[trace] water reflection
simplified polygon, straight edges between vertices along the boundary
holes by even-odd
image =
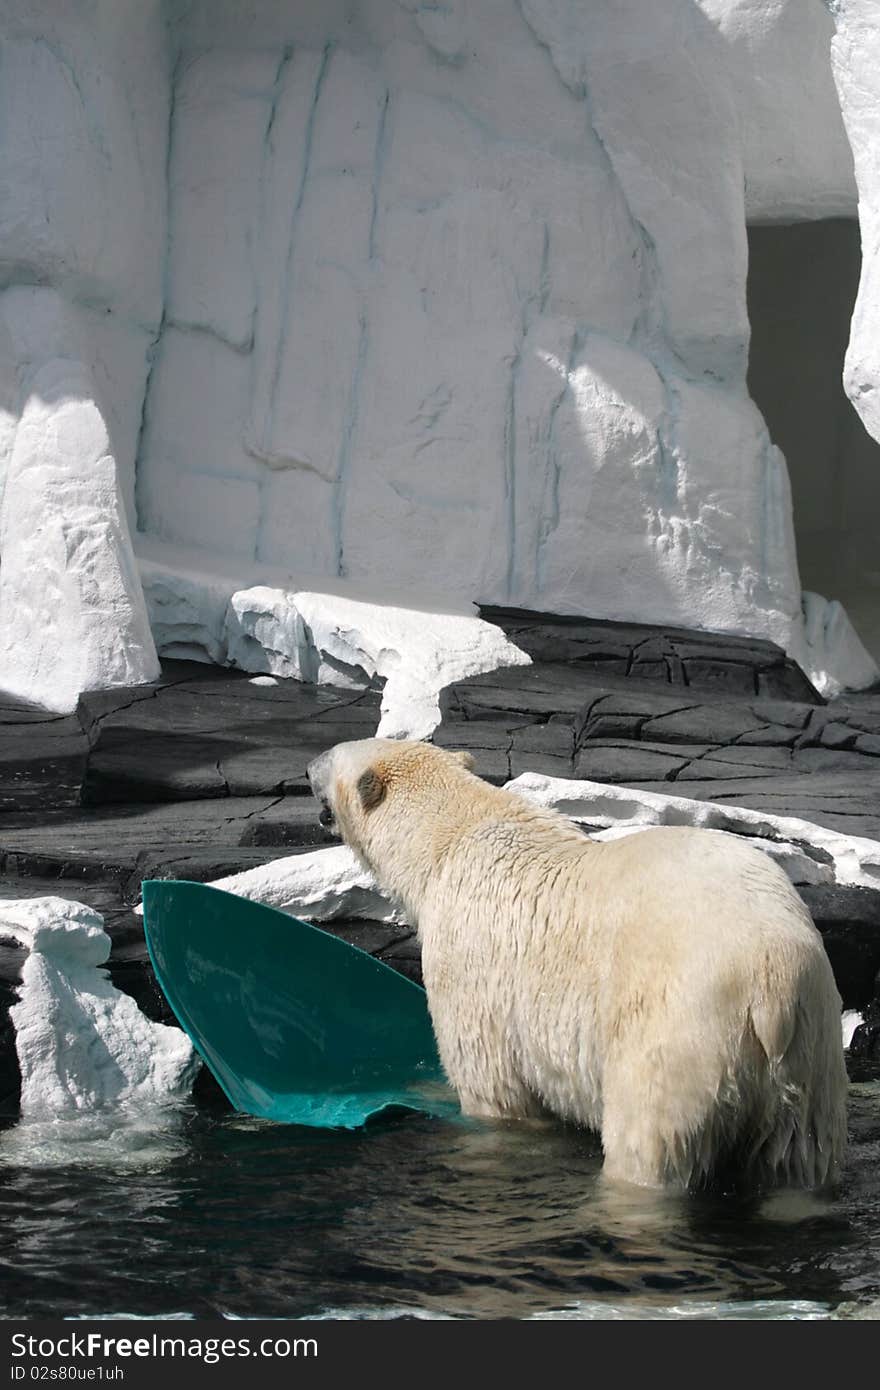
[[[713,1316],[765,1316],[767,1303],[787,1316],[822,1316],[844,1299],[862,1308],[880,1292],[880,1087],[875,1079],[852,1086],[850,1152],[842,1189],[828,1201],[791,1194],[761,1199],[668,1196],[617,1188],[602,1181],[598,1143],[578,1131],[511,1124],[487,1125],[408,1116],[358,1133],[293,1129],[236,1116],[216,1106],[183,1107],[164,1125],[83,1138],[6,1131],[0,1138],[0,1261],[4,1316],[78,1315],[125,1311],[144,1315],[315,1316],[328,1309],[386,1316],[394,1310],[430,1316],[500,1317],[621,1315],[690,1316],[713,1307]]]

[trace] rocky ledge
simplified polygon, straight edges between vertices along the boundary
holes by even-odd
[[[188,662],[166,661],[156,684],[84,697],[74,715],[60,716],[9,702],[0,708],[0,895],[7,898],[54,894],[85,902],[102,913],[113,944],[111,975],[155,1019],[169,1018],[146,960],[141,921],[133,912],[144,877],[170,877],[209,881],[326,843],[305,778],[306,763],[337,741],[372,736],[379,721],[380,691],[315,686]],[[612,783],[794,816],[847,834],[880,839],[880,690],[825,702],[778,647],[752,640],[493,609],[482,613],[532,657],[532,663],[461,681],[444,690],[435,742],[474,753],[479,774],[500,783],[527,771]],[[823,933],[846,1005],[880,1016],[880,1002],[871,1003],[880,962],[880,889],[822,884],[798,885]],[[373,921],[334,921],[329,928],[418,979],[418,950],[411,930]],[[0,1018],[5,1019],[22,962],[22,950],[0,939]],[[0,1098],[15,1105],[17,1076],[9,1024],[0,1022]],[[854,1045],[870,1051],[880,1033],[877,1026],[863,1028]]]
[[[825,704],[798,667],[773,645],[749,639],[556,618],[492,609],[482,615],[504,627],[511,639],[534,658],[531,666],[497,671],[448,686],[441,697],[442,721],[433,738],[448,747],[470,747],[481,775],[500,782],[529,770],[668,792],[694,799],[726,802],[810,820],[845,833],[880,839],[880,691],[847,696]]]

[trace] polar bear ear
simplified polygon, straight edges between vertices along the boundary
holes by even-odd
[[[384,797],[386,788],[380,773],[374,768],[369,768],[359,776],[356,788],[363,810],[368,811],[380,804]]]
[[[473,771],[475,764],[475,760],[471,753],[463,750],[464,751],[455,751],[451,753],[451,757],[467,771]]]

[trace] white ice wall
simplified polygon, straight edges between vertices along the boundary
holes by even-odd
[[[414,584],[444,601],[500,601],[570,612],[744,631],[776,639],[812,669],[847,675],[835,653],[806,654],[786,470],[746,392],[745,219],[853,212],[856,185],[827,55],[835,22],[821,0],[535,0],[447,0],[191,0],[0,0],[0,484],[13,454],[35,376],[64,347],[22,336],[22,292],[49,292],[85,403],[100,414],[124,511],[155,537],[294,572],[298,587],[341,576],[365,593]],[[835,73],[851,135],[871,125],[870,0],[840,0]],[[864,412],[875,369],[867,318],[849,372]],[[876,181],[866,138],[856,152],[866,228]]]
[[[833,9],[837,30],[832,46],[833,69],[841,106],[854,157],[859,196],[859,216],[862,238],[862,269],[844,375],[844,386],[872,438],[880,441],[880,9],[875,0],[834,0]]]
[[[851,151],[838,103],[828,54],[835,29],[829,0],[700,0],[696,0],[709,26],[715,30],[719,67],[731,88],[744,156],[746,216],[749,222],[788,221],[858,215],[858,198]]]
[[[129,519],[133,524],[134,466],[149,352],[162,316],[166,201],[165,183],[169,96],[168,50],[162,0],[0,0],[0,287],[27,285],[54,288],[79,321],[102,412],[110,431]],[[7,418],[19,412],[27,381],[12,381],[4,370],[0,410]]]
[[[746,392],[745,218],[853,211],[853,173],[828,61],[833,22],[820,0],[669,0],[651,8],[632,0],[484,0],[479,6],[369,0],[351,6],[304,0],[296,5],[194,3],[182,25],[171,129],[168,288],[165,323],[148,392],[138,478],[141,525],[165,540],[220,548],[244,560],[288,567],[304,579],[341,576],[366,586],[413,580],[443,597],[749,632],[772,638],[806,661],[788,482],[784,462]]]
[[[159,671],[130,538],[135,518],[135,465],[149,362],[163,310],[166,230],[166,161],[170,96],[168,42],[161,0],[2,0],[0,7],[0,610],[0,689],[60,709],[72,709],[81,690],[152,679]]]

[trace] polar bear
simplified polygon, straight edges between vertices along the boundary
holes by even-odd
[[[444,1068],[466,1114],[517,1118],[551,1114],[600,1132],[606,1176],[646,1186],[696,1186],[730,1172],[751,1183],[821,1185],[834,1178],[845,1141],[846,1078],[840,1024],[840,1000],[820,936],[785,874],[767,855],[727,834],[685,827],[655,828],[608,842],[592,842],[568,820],[474,776],[470,756],[417,742],[369,739],[338,745],[310,764],[308,774],[324,826],[334,827],[418,928],[429,1008]]]

